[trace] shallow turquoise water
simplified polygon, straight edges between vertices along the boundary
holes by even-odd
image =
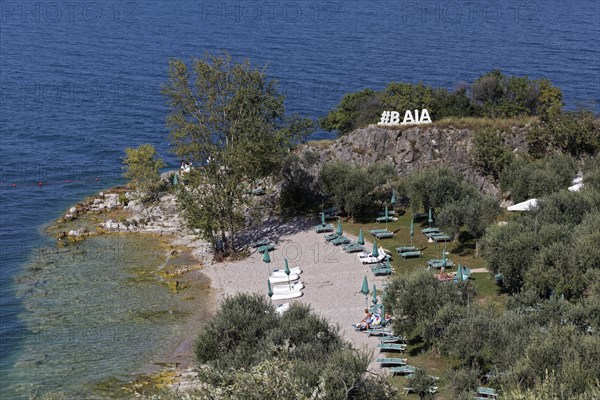
[[[33,261],[28,265],[26,273],[18,279],[18,286],[25,310],[19,315],[25,328],[20,332],[22,345],[15,366],[3,379],[13,394],[24,397],[30,393],[61,392],[80,398],[117,398],[123,396],[116,381],[129,382],[135,373],[141,371],[151,362],[160,362],[181,335],[190,312],[202,307],[202,295],[197,289],[188,289],[174,295],[155,273],[167,260],[157,238],[138,235],[107,235],[88,239],[62,249],[48,248],[38,251]],[[192,301],[182,299],[194,295],[199,297]]]

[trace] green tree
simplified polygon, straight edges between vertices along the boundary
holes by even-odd
[[[352,164],[340,161],[333,161],[325,164],[322,169],[320,175],[321,186],[324,194],[332,199],[337,207],[345,211],[353,218],[373,212],[377,198],[378,189],[383,186],[394,178],[395,172],[392,166],[388,164],[373,164],[366,168]]]
[[[485,129],[476,130],[473,135],[473,147],[470,154],[472,165],[484,174],[493,177],[493,179],[498,180],[501,172],[512,160],[513,154],[506,144],[505,139],[505,133],[491,128],[483,128]]]
[[[600,149],[600,124],[596,115],[591,112],[586,110],[575,112],[564,112],[546,120],[536,124],[528,131],[526,137],[528,144],[530,154],[537,158],[542,158],[557,152],[568,154],[575,157],[580,157],[597,154]]]
[[[135,148],[125,148],[126,155],[123,161],[125,172],[124,177],[130,180],[129,184],[135,189],[143,193],[144,198],[148,200],[155,200],[160,190],[161,184],[160,173],[160,169],[166,166],[158,156],[155,148],[150,144],[143,144]]]
[[[377,92],[370,89],[365,89],[359,92],[346,94],[342,99],[339,105],[326,116],[321,118],[319,122],[322,129],[329,131],[338,131],[339,135],[343,135],[356,129],[377,122],[382,111],[382,104]]]
[[[312,122],[294,116],[286,117],[283,103],[284,97],[277,92],[275,82],[268,80],[263,69],[252,67],[248,61],[234,62],[228,54],[222,56],[206,54],[203,59],[193,59],[191,69],[181,60],[174,59],[169,62],[169,78],[162,90],[168,101],[170,112],[167,119],[173,151],[181,158],[192,160],[197,166],[191,174],[190,180],[193,196],[180,196],[186,203],[180,206],[186,209],[183,215],[196,217],[187,221],[189,228],[198,229],[202,237],[216,244],[219,234],[225,253],[235,251],[234,233],[244,219],[242,211],[251,199],[245,195],[245,190],[254,186],[258,180],[277,170],[289,147],[307,135],[312,129]]]
[[[421,368],[417,368],[415,372],[408,378],[408,384],[412,391],[418,395],[421,400],[432,398],[431,388],[434,386],[435,382],[434,378],[429,375],[425,370]]]

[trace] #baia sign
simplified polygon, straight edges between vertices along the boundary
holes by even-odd
[[[385,126],[409,125],[416,124],[431,124],[432,122],[429,113],[427,109],[420,110],[416,109],[413,114],[413,110],[406,110],[403,121],[400,123],[400,113],[396,111],[384,111],[381,116],[381,119],[378,125]]]

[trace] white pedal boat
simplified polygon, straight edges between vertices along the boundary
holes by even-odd
[[[291,299],[300,297],[304,294],[303,293],[302,291],[293,291],[295,292],[279,293],[275,294],[275,292],[271,298],[271,300],[275,301],[280,300]]]
[[[297,282],[290,285],[292,286],[285,284],[286,285],[281,285],[273,286],[272,289],[273,293],[276,294],[292,292],[302,290],[304,287],[303,283],[300,281]]]
[[[295,281],[299,279],[299,275],[297,274],[290,274],[289,277],[284,273],[283,275],[273,275],[269,277],[269,281],[273,284],[278,283],[288,283],[288,278],[290,282],[291,282]]]
[[[277,276],[282,275],[287,277],[287,276],[284,269],[274,269],[271,275],[272,276]],[[303,272],[301,268],[299,267],[293,267],[295,268],[290,268],[290,275],[292,274],[296,274],[300,275]]]

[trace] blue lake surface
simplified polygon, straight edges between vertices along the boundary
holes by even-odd
[[[18,398],[13,382],[2,377],[11,376],[25,342],[23,300],[16,296],[15,279],[34,256],[36,249],[52,243],[39,231],[73,203],[90,194],[119,182],[124,148],[152,142],[173,168],[178,163],[169,153],[165,122],[166,106],[159,91],[166,78],[169,57],[189,58],[225,49],[235,57],[249,57],[254,64],[268,64],[268,74],[279,80],[287,98],[287,110],[316,118],[328,112],[345,93],[369,87],[379,90],[391,81],[422,82],[436,86],[453,87],[461,82],[470,82],[483,73],[496,68],[510,74],[549,79],[562,89],[568,108],[586,105],[600,111],[600,4],[597,0],[476,2],[306,1],[296,2],[242,1],[102,1],[88,2],[44,1],[30,2],[0,1],[0,263],[0,398]],[[59,378],[66,382],[82,378],[61,370]],[[327,132],[317,132],[314,138],[331,137]],[[52,351],[43,356],[52,360]],[[90,382],[69,382],[84,385]]]

